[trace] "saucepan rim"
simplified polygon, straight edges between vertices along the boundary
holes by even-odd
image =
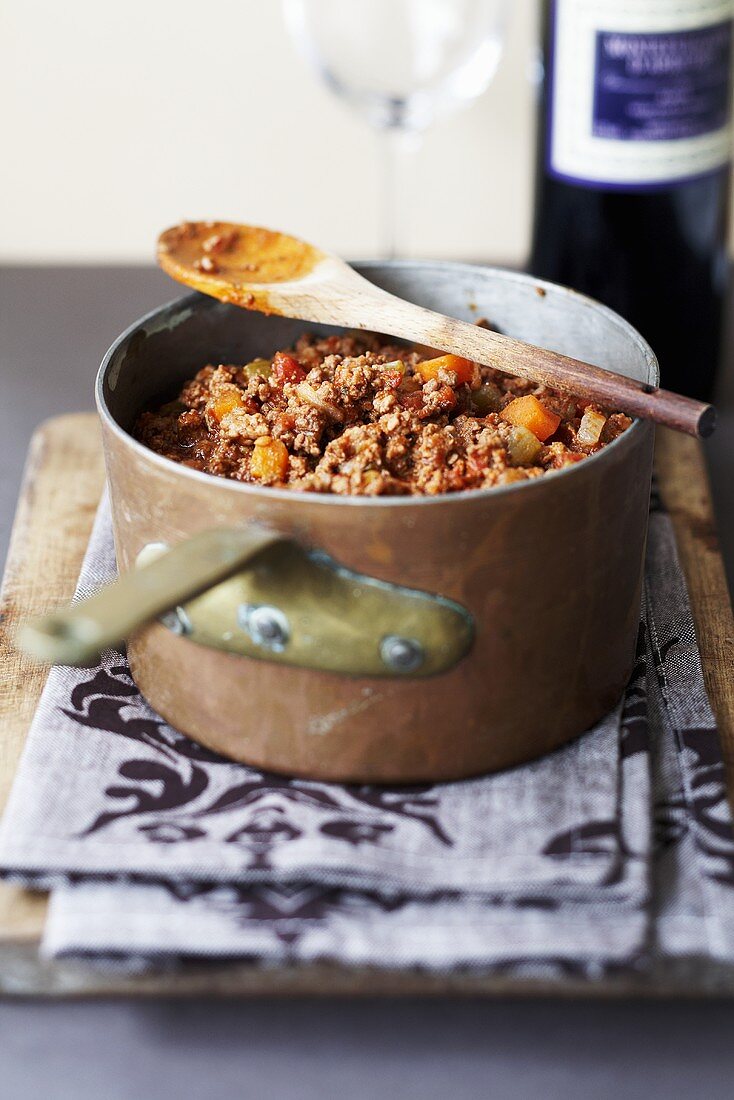
[[[632,446],[638,435],[649,425],[636,418],[629,429],[583,463],[576,463],[536,478],[501,486],[432,495],[381,496],[343,495],[324,493],[302,493],[292,489],[258,485],[220,477],[182,465],[157,453],[138,441],[117,423],[104,398],[104,383],[114,359],[121,347],[135,335],[175,306],[207,300],[205,295],[195,292],[172,300],[150,311],[132,323],[116,338],[103,357],[96,379],[95,396],[98,413],[109,429],[127,446],[131,447],[143,458],[170,473],[208,485],[215,481],[220,489],[281,502],[306,503],[326,507],[344,506],[374,508],[425,507],[485,500],[517,492],[542,491],[542,485],[579,474],[592,463],[598,465]],[[533,286],[536,290],[558,292],[591,308],[625,333],[638,348],[649,369],[649,383],[659,385],[659,365],[652,348],[632,325],[614,311],[594,299],[559,284],[500,267],[448,261],[410,260],[380,261],[353,261],[357,270],[415,268],[474,275],[487,273],[500,276],[505,280]]]

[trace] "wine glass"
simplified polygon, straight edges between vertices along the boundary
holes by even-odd
[[[468,104],[484,92],[492,80],[502,52],[506,0],[283,0],[285,22],[295,43],[332,91],[348,102],[380,135],[383,167],[382,176],[383,252],[391,259],[397,254],[401,224],[400,165],[405,153],[417,148],[426,129],[438,118]]]

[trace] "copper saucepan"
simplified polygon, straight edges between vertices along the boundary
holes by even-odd
[[[296,321],[258,315],[193,294],[149,314],[117,339],[101,364],[97,386],[119,566],[127,589],[108,591],[96,611],[80,609],[48,638],[48,656],[61,661],[79,659],[104,642],[127,635],[131,674],[152,706],[177,728],[224,755],[275,771],[335,781],[396,782],[453,779],[507,767],[553,749],[587,729],[617,701],[632,668],[639,613],[653,445],[652,425],[640,421],[594,457],[543,478],[502,488],[425,498],[366,498],[305,494],[216,478],[165,460],[137,443],[129,433],[141,408],[172,394],[206,362],[245,362],[289,345],[303,330],[334,331]],[[395,262],[358,265],[365,277],[408,300],[465,319],[486,316],[506,333],[657,385],[656,357],[636,331],[616,314],[579,294],[513,272],[451,263]]]

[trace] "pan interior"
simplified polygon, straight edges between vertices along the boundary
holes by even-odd
[[[613,312],[572,291],[519,274],[498,269],[443,262],[400,261],[391,263],[364,263],[355,265],[370,281],[412,302],[471,322],[484,318],[509,335],[594,363],[640,381],[658,384],[656,357],[636,331]],[[341,329],[257,314],[193,293],[156,310],[127,330],[110,349],[101,367],[100,386],[102,402],[118,425],[129,433],[140,411],[174,395],[182,383],[207,363],[242,363],[288,346],[305,330],[325,335]]]

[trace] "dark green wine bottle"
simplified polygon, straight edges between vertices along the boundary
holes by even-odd
[[[603,301],[631,321],[651,344],[660,361],[664,386],[700,398],[711,398],[720,355],[727,268],[727,231],[730,185],[730,91],[732,48],[732,3],[728,0],[547,0],[543,5],[543,79],[540,99],[536,192],[531,268],[535,274],[572,287]]]

